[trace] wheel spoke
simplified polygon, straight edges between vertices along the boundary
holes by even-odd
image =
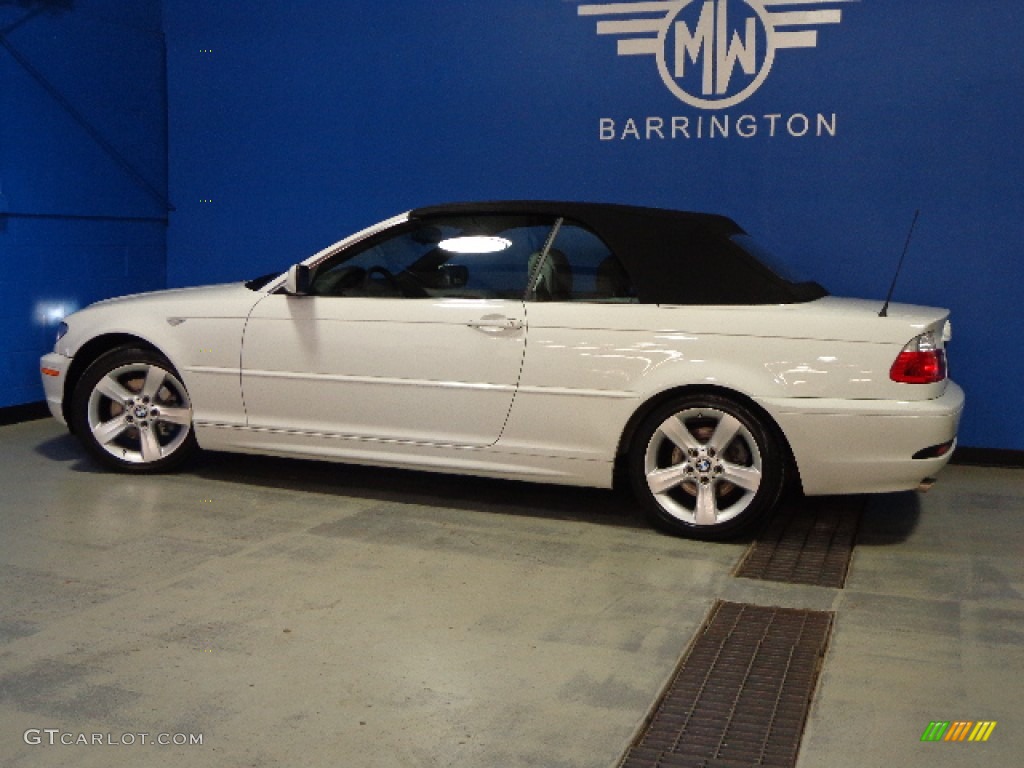
[[[149,366],[146,373],[145,381],[143,385],[141,394],[155,400],[156,395],[163,384],[166,377],[166,372],[157,366]]]
[[[777,464],[778,443],[760,421],[738,404],[719,396],[709,396],[706,402],[697,396],[683,397],[653,414],[636,438],[631,451],[644,451],[641,455],[631,454],[630,470],[635,488],[656,520],[672,526],[680,532],[702,538],[717,538],[741,529],[757,516],[766,512],[779,488],[781,477]]]
[[[650,489],[653,494],[658,495],[665,493],[682,484],[688,478],[681,463],[667,468],[658,469],[647,474],[647,482]]]
[[[151,427],[144,429],[140,429],[141,453],[144,462],[150,462],[155,461],[161,458],[162,450],[154,429]]]
[[[726,480],[750,492],[756,492],[760,486],[761,480],[761,472],[755,467],[747,467],[735,464],[724,462],[723,467],[724,471],[721,479]]]
[[[191,410],[187,408],[177,408],[159,407],[159,414],[155,419],[156,421],[169,423],[184,426],[191,424],[192,417]]]
[[[123,415],[102,423],[93,428],[92,433],[94,437],[100,444],[107,445],[123,433],[129,426]]]
[[[708,443],[708,447],[714,448],[716,452],[721,453],[728,445],[742,427],[741,422],[733,416],[729,414],[723,414],[712,435]]]
[[[714,488],[713,484],[697,484],[697,495],[695,511],[695,523],[698,525],[712,525],[717,523],[718,513]]]
[[[113,401],[123,404],[131,400],[135,395],[123,386],[112,376],[109,375],[102,378],[96,385],[95,390],[104,396]]]
[[[679,448],[685,451],[692,449],[698,449],[700,444],[679,418],[674,416],[668,419],[661,425],[660,430],[669,440]]]
[[[173,371],[171,364],[155,353],[123,348],[112,352],[102,359],[107,366],[80,386],[89,386],[88,399],[81,411],[72,415],[75,422],[84,421],[88,447],[105,463],[116,468],[132,467],[139,472],[156,471],[176,465],[197,447],[192,428],[192,408],[185,387]]]

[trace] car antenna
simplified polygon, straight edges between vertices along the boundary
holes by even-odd
[[[916,209],[902,254],[884,304],[878,316],[881,317],[887,317],[888,309],[899,275],[901,269],[910,244],[913,233],[920,213],[920,209]]]

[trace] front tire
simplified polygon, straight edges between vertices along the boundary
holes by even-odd
[[[657,408],[640,423],[628,457],[629,472],[634,491],[652,522],[658,527],[678,535],[709,540],[729,538],[746,531],[774,507],[783,488],[785,464],[783,449],[773,432],[753,410],[729,398],[712,394],[694,394],[677,397]]]
[[[76,433],[89,453],[101,464],[116,471],[134,473],[152,473],[168,471],[178,466],[198,449],[192,425],[192,406],[186,390],[172,364],[163,356],[152,350],[133,348],[118,348],[97,359],[85,372],[75,388],[72,400],[72,417]]]

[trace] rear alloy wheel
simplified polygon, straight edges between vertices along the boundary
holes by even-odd
[[[753,412],[733,400],[716,395],[704,394],[677,398],[656,409],[640,425],[628,459],[632,485],[655,525],[674,533],[700,539],[719,539],[737,535],[750,526],[775,505],[782,489],[785,463],[778,440]]]
[[[192,407],[186,390],[173,366],[161,355],[151,350],[122,348],[108,353],[97,360],[87,369],[74,391],[72,416],[76,432],[89,452],[101,463],[118,471],[140,473],[165,471],[176,467],[197,449],[192,426]]]

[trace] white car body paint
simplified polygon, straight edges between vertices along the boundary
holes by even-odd
[[[192,401],[196,438],[205,448],[602,487],[610,487],[615,457],[627,447],[622,438],[633,415],[662,393],[688,387],[710,387],[755,402],[776,424],[791,449],[807,494],[880,492],[910,489],[942,467],[950,457],[912,460],[916,451],[954,439],[965,397],[951,380],[914,386],[890,381],[889,369],[902,346],[922,332],[946,335],[948,311],[893,303],[886,318],[878,317],[879,303],[830,297],[793,305],[698,306],[470,299],[349,298],[284,295],[284,274],[257,292],[238,284],[158,292],[100,302],[68,317],[69,331],[41,364],[60,375],[42,377],[52,415],[63,422],[64,383],[72,358],[95,336],[121,333],[157,348],[177,369]],[[304,261],[311,267],[349,245],[407,220],[404,213],[337,243]]]

